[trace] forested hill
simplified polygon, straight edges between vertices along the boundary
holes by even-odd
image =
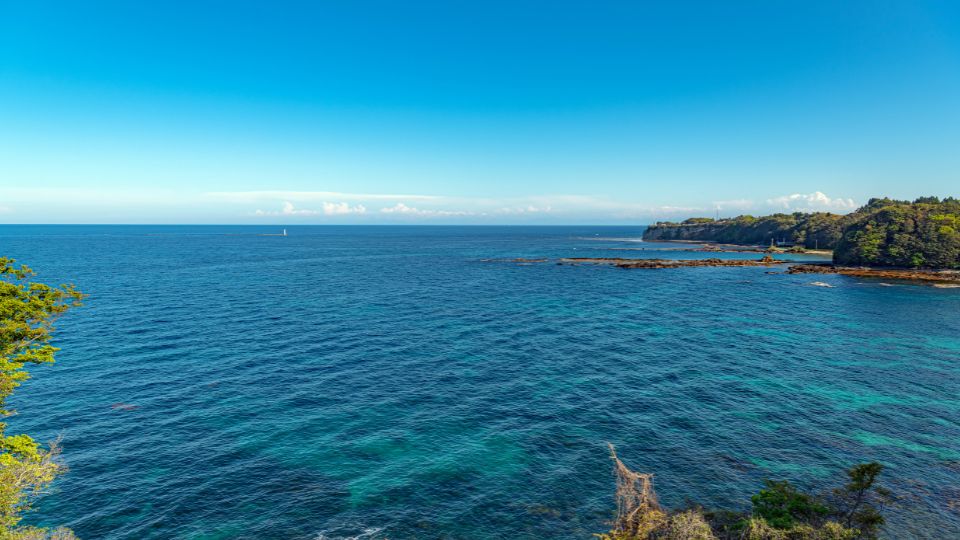
[[[648,228],[644,234],[644,240],[698,240],[751,245],[769,245],[772,240],[793,242],[805,248],[834,249],[834,263],[846,265],[889,266],[942,268],[960,268],[960,201],[952,197],[941,200],[935,197],[924,197],[911,202],[888,199],[871,199],[867,204],[851,214],[809,213],[777,214],[762,217],[744,216],[728,219],[692,218],[680,223],[660,222]]]
[[[644,240],[698,240],[747,245],[769,245],[772,240],[793,242],[808,248],[832,249],[839,242],[845,216],[827,213],[776,214],[760,217],[745,215],[729,219],[714,220],[709,218],[691,218],[680,223],[660,222],[647,228],[643,236]]]
[[[834,251],[834,262],[844,265],[893,266],[943,268],[960,268],[960,200],[952,197],[942,200],[935,197],[920,198],[912,203],[887,199],[873,199],[864,207],[844,218],[847,223]]]

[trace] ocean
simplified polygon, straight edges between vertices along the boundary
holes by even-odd
[[[616,506],[608,441],[631,468],[653,474],[662,503],[745,509],[765,478],[786,479],[815,492],[843,482],[843,470],[856,462],[877,460],[887,465],[882,480],[901,500],[888,511],[888,538],[960,538],[960,290],[829,275],[789,275],[753,267],[640,270],[554,264],[557,257],[712,257],[716,254],[675,251],[684,245],[640,243],[643,227],[287,226],[288,237],[274,236],[282,226],[13,226],[0,226],[0,253],[30,265],[46,283],[73,282],[90,297],[58,322],[56,366],[39,366],[13,397],[8,431],[47,440],[62,436],[63,457],[70,468],[26,520],[34,525],[68,525],[83,539],[584,539],[607,528]],[[506,259],[542,257],[551,263],[516,263]]]

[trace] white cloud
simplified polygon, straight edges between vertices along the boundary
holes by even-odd
[[[438,210],[426,209],[420,209],[415,207],[411,207],[401,202],[391,207],[380,208],[380,212],[384,214],[389,214],[409,216],[432,217],[457,216],[464,216],[477,215],[473,212],[461,211]]]
[[[536,214],[548,213],[552,211],[552,207],[548,205],[547,206],[543,206],[525,205],[527,206],[511,207],[504,207],[499,209],[494,213],[505,215],[513,215]]]
[[[645,209],[645,211],[659,213],[673,213],[696,212],[704,210],[699,207],[692,207],[670,206],[662,206],[658,207]]]
[[[363,205],[350,206],[348,203],[344,202],[335,203],[323,202],[322,205],[324,215],[336,215],[359,214],[365,214],[367,210]]]
[[[766,200],[768,204],[781,209],[801,211],[851,211],[856,209],[857,205],[852,199],[846,198],[831,198],[819,191],[808,194],[801,194],[797,193]]]
[[[297,209],[290,201],[285,201],[280,211],[265,211],[258,208],[254,213],[255,215],[260,216],[307,216],[320,214],[318,212],[313,210]]]
[[[514,218],[533,221],[550,220],[644,220],[678,217],[691,213],[703,212],[700,208],[680,206],[653,206],[605,196],[589,195],[554,194],[496,198],[460,196],[365,194],[329,192],[250,191],[246,192],[210,192],[206,196],[218,198],[227,204],[248,205],[270,201],[282,196],[283,210],[278,212],[258,210],[253,214],[260,216],[287,216],[363,214],[374,220],[376,215],[383,219],[405,219],[464,218],[493,221]],[[306,208],[323,208],[319,211],[302,209],[300,205]],[[319,199],[321,207],[310,203]],[[389,205],[383,206],[383,201],[391,201]],[[344,201],[330,204],[330,200]]]
[[[751,200],[745,199],[733,199],[735,200],[714,201],[712,203],[715,208],[721,210],[745,210],[753,207],[755,203]]]
[[[257,216],[308,216],[325,215],[329,216],[333,215],[366,214],[366,208],[362,205],[351,206],[345,202],[333,203],[324,201],[322,204],[322,210],[300,209],[295,207],[292,202],[284,201],[281,211],[266,211],[259,209],[253,213]]]
[[[705,210],[699,207],[688,207],[664,205],[665,206],[649,206],[624,203],[619,206],[606,209],[609,215],[619,219],[627,219],[643,221],[650,220],[674,219],[696,214],[703,214]],[[587,208],[588,211],[593,209]]]
[[[362,216],[369,221],[424,220],[462,218],[468,222],[524,221],[535,222],[628,220],[642,223],[668,219],[672,220],[695,216],[712,216],[719,211],[724,216],[746,213],[769,213],[779,211],[818,211],[849,212],[857,207],[852,199],[830,198],[821,192],[799,193],[757,201],[745,198],[704,202],[701,206],[645,204],[642,200],[633,200],[596,195],[557,194],[494,198],[459,196],[412,196],[377,194],[356,194],[325,192],[252,191],[248,192],[222,192],[225,204],[254,206],[259,199],[270,205],[271,198],[283,195],[293,195],[300,198],[281,199],[274,204],[283,205],[279,211],[256,210],[255,216]],[[313,199],[336,194],[339,198]],[[411,200],[393,200],[405,197]]]
[[[424,201],[441,199],[442,197],[427,195],[370,194],[365,194],[323,191],[295,191],[273,190],[262,190],[260,191],[211,192],[203,194],[207,197],[223,201],[243,203],[269,201],[273,200],[303,202],[311,202],[333,200],[361,201],[366,200],[413,200]]]
[[[319,212],[312,210],[296,209],[292,203],[288,201],[289,202],[284,202],[282,211],[281,212],[282,215],[315,215]]]

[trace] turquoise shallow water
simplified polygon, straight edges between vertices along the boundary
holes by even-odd
[[[611,517],[613,480],[604,442],[614,442],[628,464],[655,473],[659,496],[670,506],[692,499],[709,506],[741,506],[766,477],[787,478],[813,490],[829,486],[843,468],[859,460],[878,459],[888,466],[886,481],[903,499],[890,514],[889,538],[960,538],[960,515],[949,503],[960,498],[960,290],[897,284],[891,287],[841,276],[816,276],[835,288],[810,287],[811,276],[769,275],[761,268],[700,268],[628,271],[602,267],[484,262],[489,258],[585,256],[690,257],[709,254],[631,250],[671,246],[636,243],[643,228],[559,227],[288,227],[290,237],[257,236],[277,229],[252,227],[0,226],[0,252],[32,265],[45,281],[73,281],[90,295],[87,305],[61,320],[58,365],[40,368],[15,397],[10,429],[48,440],[62,433],[65,457],[72,469],[41,502],[32,523],[71,525],[84,539],[371,538],[588,538]]]

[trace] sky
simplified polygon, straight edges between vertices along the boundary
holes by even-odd
[[[815,210],[849,212],[873,197],[960,196],[960,3],[951,1],[601,1],[283,2],[203,1],[177,2],[0,0],[0,223],[138,223],[309,224],[338,223],[533,224],[641,224],[687,217]]]

